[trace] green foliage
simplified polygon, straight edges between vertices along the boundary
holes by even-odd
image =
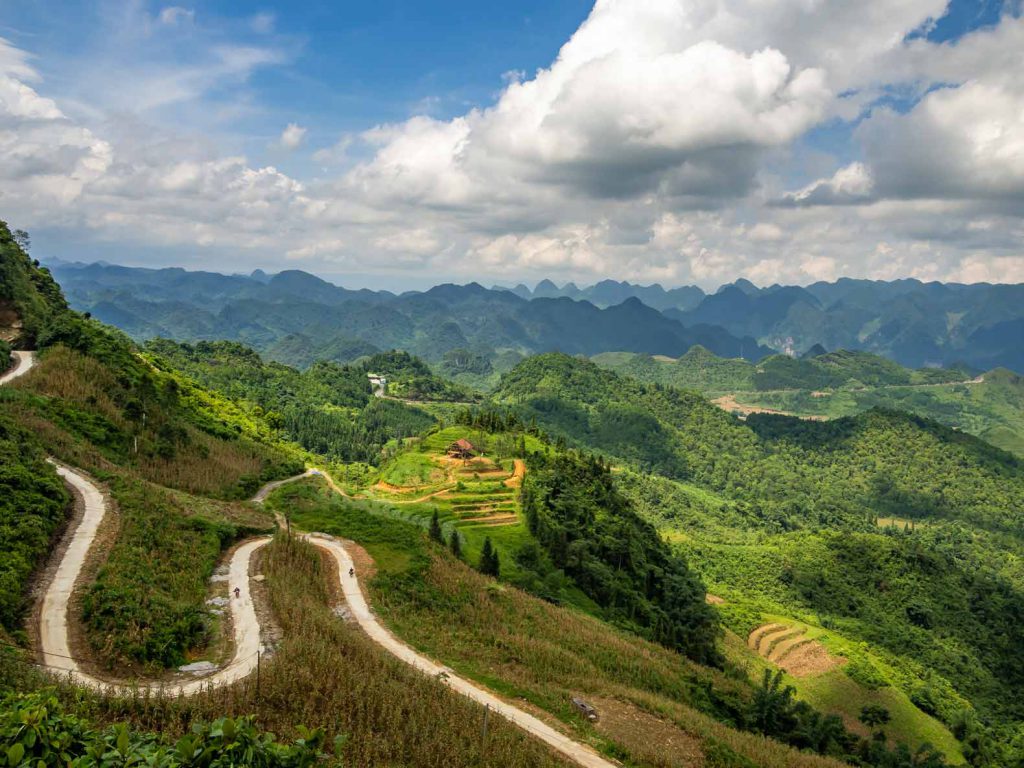
[[[441,527],[437,510],[435,510],[431,518],[429,530],[429,535],[432,540],[443,545],[444,541],[444,535]]]
[[[203,646],[208,638],[209,617],[204,608],[207,584],[220,553],[250,529],[217,518],[218,508],[207,502],[207,514],[199,513],[200,501],[139,481],[126,478],[113,480],[108,484],[120,511],[121,520],[118,541],[83,598],[83,616],[90,641],[103,658],[118,664],[169,667],[184,663],[188,650]]]
[[[496,578],[500,575],[500,562],[498,554],[492,544],[490,537],[486,537],[481,551],[480,560],[478,568],[482,574]]]
[[[461,537],[458,531],[453,529],[449,539],[449,547],[454,557],[461,560],[463,556],[462,551]]]
[[[35,348],[37,338],[53,317],[66,311],[66,305],[62,293],[47,269],[35,265],[28,254],[17,241],[5,222],[0,221],[0,326],[11,326],[15,331],[17,348]]]
[[[147,349],[170,365],[177,367],[204,385],[215,388],[237,402],[257,417],[271,420],[280,431],[280,437],[293,439],[309,451],[335,460],[376,464],[383,458],[382,451],[389,441],[418,434],[436,421],[424,411],[395,401],[371,397],[366,365],[342,365],[319,361],[303,372],[278,363],[265,362],[251,349],[235,342],[201,342],[191,345],[160,339],[148,343]],[[405,355],[406,369],[419,370],[424,364]],[[392,359],[385,355],[371,359],[380,361]]]
[[[25,589],[29,576],[50,549],[52,537],[61,524],[69,497],[52,466],[45,461],[45,455],[38,441],[26,430],[17,426],[0,411],[0,552],[4,553],[0,559],[0,627],[13,632],[19,627],[26,604]]]
[[[891,714],[887,709],[879,705],[868,705],[861,708],[860,714],[858,719],[869,728],[875,728],[889,723],[891,719]]]
[[[632,628],[699,661],[718,664],[719,659],[715,644],[717,624],[712,610],[705,603],[704,587],[681,558],[672,554],[651,525],[641,520],[628,500],[617,491],[609,468],[594,458],[569,454],[537,454],[531,454],[522,492],[523,508],[530,530],[555,564],[573,579],[583,592],[600,605],[608,619]]]
[[[12,360],[10,344],[0,338],[0,373],[4,372],[11,366]]]
[[[699,484],[749,504],[751,512],[777,529],[836,524],[869,528],[874,516],[897,510],[906,518],[943,517],[962,519],[991,530],[1024,531],[1024,523],[1011,511],[1024,506],[1024,465],[1018,460],[979,441],[923,419],[896,412],[876,410],[852,418],[823,423],[754,414],[744,423],[724,413],[694,393],[639,383],[602,370],[591,363],[561,355],[543,355],[530,359],[504,377],[496,398],[513,406],[553,436],[611,454],[647,471]]]
[[[863,351],[841,350],[804,358],[793,358],[786,355],[773,355],[755,363],[740,359],[720,358],[701,346],[694,346],[684,355],[676,360],[629,353],[607,353],[593,357],[594,362],[604,368],[647,382],[699,390],[703,392],[734,392],[788,390],[821,390],[960,382],[970,377],[964,370],[929,368],[915,370],[906,368],[886,358]]]
[[[979,437],[1003,449],[1024,456],[1024,384],[1021,377],[1005,369],[992,370],[976,381],[967,370],[926,368],[916,370],[904,368],[890,360],[864,352],[842,350],[802,359],[774,356],[755,363],[720,358],[696,346],[676,361],[629,353],[606,353],[592,358],[601,367],[641,381],[698,390],[705,393],[730,394],[740,407],[761,408],[804,417],[840,418],[876,408],[897,409],[925,417]]]
[[[121,723],[99,730],[79,717],[66,712],[58,699],[47,691],[24,695],[9,695],[0,702],[0,759],[13,768],[117,768],[135,765],[157,768],[227,768],[244,765],[254,768],[310,768],[321,758],[322,731],[306,731],[303,738],[290,745],[277,743],[273,734],[261,732],[255,726],[252,717],[222,718],[208,724],[195,723],[189,734],[181,737],[175,744],[167,744],[154,734],[141,733]]]
[[[388,393],[394,396],[412,400],[424,400],[458,402],[480,399],[467,389],[435,375],[426,363],[404,351],[393,350],[376,354],[364,360],[361,367],[364,372],[384,375],[388,382]]]

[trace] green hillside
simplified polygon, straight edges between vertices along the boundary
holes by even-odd
[[[857,737],[803,703],[778,701],[781,723],[759,721],[759,681],[689,661],[675,649],[717,664],[717,617],[680,553],[671,551],[615,490],[607,468],[549,445],[523,422],[489,411],[465,412],[445,431],[403,402],[372,397],[365,391],[366,369],[314,364],[306,373],[267,363],[239,345],[137,347],[117,331],[57,306],[39,327],[37,366],[0,392],[0,442],[4,551],[15,554],[0,573],[5,641],[31,646],[30,583],[66,517],[67,495],[44,457],[50,456],[90,474],[108,495],[113,512],[100,527],[98,550],[69,618],[80,631],[75,652],[92,669],[123,677],[164,675],[185,662],[223,662],[227,634],[208,603],[214,569],[236,542],[274,527],[269,511],[244,501],[263,481],[285,477],[326,459],[290,408],[342,414],[351,432],[372,424],[391,449],[367,448],[380,468],[340,466],[360,501],[318,490],[303,508],[309,482],[279,488],[293,523],[351,535],[377,558],[370,594],[396,631],[425,647],[419,628],[465,626],[456,643],[432,651],[513,700],[523,693],[581,739],[635,766],[660,766],[664,760],[618,718],[636,718],[667,733],[712,765],[744,765],[768,756],[778,766],[835,766],[838,756],[878,765],[899,753]],[[257,679],[191,699],[111,699],[61,686],[52,702],[35,694],[48,680],[24,667],[27,656],[6,645],[0,655],[0,686],[4,757],[15,764],[56,739],[72,754],[114,743],[119,760],[177,766],[167,755],[172,744],[181,763],[184,734],[208,756],[243,748],[273,766],[325,764],[487,766],[544,766],[565,764],[504,720],[490,724],[486,750],[477,739],[479,707],[394,660],[334,612],[320,560],[301,544],[281,537],[262,560],[268,610],[282,633]],[[461,556],[484,568],[483,552],[495,541],[501,558],[485,569],[520,581],[493,582],[430,542],[424,504],[402,504],[403,484],[432,480],[431,456],[443,456],[454,430],[473,436],[486,455],[452,465],[452,497],[438,503],[466,546]],[[520,649],[499,664],[485,633],[508,625],[542,624],[545,653]],[[597,696],[607,717],[599,727],[584,723],[567,702],[568,691]],[[407,357],[374,360],[399,380],[418,364]],[[581,676],[572,648],[586,648],[603,673]],[[571,527],[551,503],[556,482],[575,511]],[[18,721],[48,713],[21,748]],[[569,605],[559,608],[514,587],[515,582],[545,596],[566,595]],[[598,537],[608,541],[580,560],[581,546]],[[345,441],[329,435],[325,446],[361,445],[364,436]],[[486,609],[466,621],[466,597]],[[518,489],[528,484],[534,501],[522,503]],[[559,529],[575,541],[561,552]],[[396,409],[397,418],[382,418],[377,409]],[[399,439],[427,429],[422,440]],[[567,479],[565,461],[580,471]],[[622,556],[636,559],[626,572]]]
[[[940,369],[907,369],[887,359],[867,353],[842,350],[802,359],[774,355],[755,364],[741,360],[720,358],[698,346],[676,360],[625,353],[606,353],[592,358],[601,367],[642,381],[696,390],[718,399],[722,407],[742,413],[775,412],[807,418],[828,419],[854,415],[875,408],[889,408],[917,414],[981,438],[1004,449],[1024,456],[1024,385],[1020,376],[1001,368],[976,377],[964,371]]]
[[[1017,459],[967,435],[901,412],[875,409],[853,417],[822,423],[752,414],[744,423],[692,393],[624,378],[588,362],[559,354],[532,358],[504,377],[495,397],[550,434],[571,444],[590,447],[645,473],[627,485],[645,513],[690,559],[711,590],[721,590],[727,602],[721,609],[730,627],[745,635],[778,613],[842,635],[853,649],[863,642],[880,661],[854,659],[844,670],[867,686],[891,685],[921,709],[960,729],[965,711],[973,711],[1003,740],[1022,716],[1010,691],[1021,682],[1014,647],[1024,640],[1017,617],[1024,606],[1024,574],[1018,566],[1024,532],[1017,510],[1024,504],[1024,465]],[[898,528],[878,527],[885,517],[903,520]]]
[[[8,343],[19,349],[33,348],[52,317],[66,309],[66,303],[60,289],[48,271],[32,261],[26,252],[22,250],[5,222],[0,221],[0,345],[0,371],[6,367],[4,358],[9,350]]]
[[[964,762],[994,768],[1021,759],[1017,735],[1024,713],[1014,692],[1024,683],[1016,653],[1024,642],[1024,572],[1021,568],[1024,467],[1018,459],[964,433],[904,412],[880,408],[822,423],[754,414],[741,421],[692,390],[618,375],[583,359],[557,354],[533,356],[504,374],[489,401],[438,377],[420,360],[397,351],[349,364],[315,362],[303,371],[267,361],[238,342],[155,342],[141,348],[117,331],[64,308],[57,292],[36,325],[37,366],[0,392],[0,545],[11,555],[0,569],[0,615],[4,643],[32,648],[32,583],[67,518],[69,499],[46,456],[88,472],[107,494],[113,508],[71,614],[83,663],[113,676],[166,676],[187,662],[222,663],[230,646],[228,627],[210,607],[211,577],[236,542],[275,530],[274,511],[292,526],[349,538],[372,607],[394,634],[458,672],[540,713],[577,739],[633,768],[667,765],[928,768]],[[253,714],[230,727],[264,743],[282,766],[317,749],[326,765],[544,766],[565,764],[505,721],[493,724],[488,748],[480,747],[478,706],[395,660],[345,619],[319,554],[281,533],[256,566],[265,580],[263,610],[278,627],[255,689],[251,680],[189,700],[114,700],[59,687],[51,711],[79,719],[80,743],[103,739],[109,724],[128,723],[127,745],[142,752],[194,730],[195,738],[218,738],[205,724]],[[880,387],[916,387],[951,373],[907,372],[859,355],[820,355],[811,362],[780,359],[767,366],[780,381],[870,380]],[[35,705],[45,679],[25,671],[19,650],[4,647],[0,690],[19,693],[0,706],[3,718]],[[735,380],[747,364],[692,350],[687,357],[717,381]],[[310,464],[330,471],[275,489],[264,508],[245,501],[264,481],[296,475]],[[11,305],[28,306],[48,278],[23,259],[24,280],[13,282]],[[585,697],[602,715],[591,723],[569,701]],[[369,373],[388,377],[391,396],[373,396]],[[480,362],[462,354],[448,363],[467,372]],[[1012,375],[998,372],[989,383],[1016,386]]]
[[[896,386],[910,386],[959,382],[971,378],[965,371],[939,368],[909,369],[883,357],[862,351],[840,350],[802,358],[774,354],[755,363],[740,359],[720,358],[701,346],[696,346],[677,359],[654,357],[631,353],[606,353],[592,358],[601,367],[645,381],[708,392],[763,392],[777,390],[857,389]]]

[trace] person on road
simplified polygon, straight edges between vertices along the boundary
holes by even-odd
[[[350,577],[354,577],[354,568],[350,567],[349,571],[349,575]]]
[[[240,597],[240,590],[239,586],[234,588],[235,597],[236,599]]]

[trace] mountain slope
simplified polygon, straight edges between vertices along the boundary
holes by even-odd
[[[877,407],[902,410],[932,419],[981,438],[1004,449],[1024,456],[1024,387],[1019,376],[1000,368],[977,377],[958,369],[906,369],[889,360],[868,353],[840,350],[797,359],[774,355],[754,364],[741,360],[720,358],[701,348],[695,348],[676,361],[625,353],[607,353],[592,358],[599,366],[639,380],[695,389],[718,398],[730,408],[751,412],[766,410],[810,418],[834,418],[852,415]]]
[[[532,302],[506,290],[489,290],[475,283],[462,286],[440,285],[424,292],[412,292],[397,296],[387,292],[349,291],[299,271],[283,272],[266,280],[170,270],[133,270],[129,268],[62,264],[55,268],[74,305],[143,339],[159,335],[186,341],[226,338],[246,343],[285,362],[304,364],[320,358],[349,362],[362,345],[404,350],[437,364],[452,350],[466,349],[493,362],[509,351],[524,354],[554,350],[587,355],[620,348],[655,354],[682,355],[692,344],[701,344],[723,355],[745,354],[754,359],[770,352],[750,338],[740,339],[718,327],[698,325],[687,329],[631,296],[605,309],[540,289]]]

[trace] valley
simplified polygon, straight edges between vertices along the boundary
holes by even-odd
[[[960,370],[910,370],[865,353],[824,353],[802,361],[766,359],[757,368],[695,348],[672,358],[603,352],[596,362],[560,353],[529,355],[482,393],[401,350],[292,369],[234,341],[137,342],[66,307],[48,275],[8,242],[5,254],[25,275],[11,305],[30,304],[31,355],[14,351],[0,391],[0,538],[10,556],[0,569],[4,713],[48,705],[94,740],[120,729],[132,750],[159,749],[226,719],[270,752],[328,764],[493,766],[885,766],[997,765],[1015,755],[1018,621],[1024,582],[1019,563],[1024,472],[1016,458],[967,434],[889,406],[803,421],[762,412],[738,419],[703,396],[726,392],[738,403],[800,391],[846,393],[977,391],[1001,382],[998,371],[973,382]],[[387,378],[387,397],[375,396],[373,379]],[[60,562],[43,567],[54,545]]]

